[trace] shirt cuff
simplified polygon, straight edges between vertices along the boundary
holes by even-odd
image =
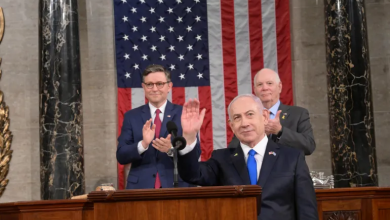
[[[193,150],[197,143],[197,139],[195,139],[195,140],[192,144],[188,145],[183,149],[178,151],[178,152],[180,155],[184,155],[187,154]]]
[[[138,150],[139,155],[140,155],[145,152],[148,148],[149,146],[145,149],[142,145],[142,141],[141,140],[138,144],[137,148]]]

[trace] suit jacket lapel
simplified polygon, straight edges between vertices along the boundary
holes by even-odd
[[[168,121],[170,121],[172,120],[174,116],[174,112],[173,110],[174,106],[171,102],[167,101],[166,107],[165,110],[160,132],[160,137],[161,137],[165,138],[168,134],[166,126]],[[181,125],[176,125],[179,126]]]
[[[142,115],[141,113],[142,123],[143,123],[142,126],[146,123],[146,121],[152,118],[151,115],[150,111],[149,104],[145,104],[142,108]]]
[[[285,122],[289,115],[288,111],[290,107],[287,105],[285,105],[283,104],[281,102],[279,107],[278,110],[282,110],[282,111],[280,115],[280,119],[279,117],[281,125],[284,126]]]
[[[242,180],[245,185],[250,185],[250,180],[249,176],[248,171],[245,160],[245,155],[239,143],[235,150],[231,156],[231,159],[234,165]]]
[[[279,154],[279,146],[272,141],[270,140],[268,140],[268,141],[264,157],[263,158],[263,162],[261,168],[259,177],[258,181],[258,185],[262,186],[262,188],[265,184],[272,170],[273,166],[275,162],[278,158]],[[272,154],[269,153],[271,152]]]

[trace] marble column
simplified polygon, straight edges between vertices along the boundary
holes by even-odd
[[[83,148],[82,127],[82,111],[81,80],[77,0],[39,0],[40,18],[39,28],[40,34],[39,42],[40,56],[40,124],[41,198],[46,200],[49,199],[66,199],[72,196],[86,193],[85,191]]]
[[[370,74],[370,67],[368,50],[366,20],[364,0],[324,0],[325,8],[326,59],[327,67],[330,133],[331,143],[332,167],[333,173],[335,177],[335,187],[353,187],[374,186],[378,185],[375,139]]]

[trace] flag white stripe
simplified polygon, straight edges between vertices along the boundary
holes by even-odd
[[[172,89],[168,94],[167,98],[171,103],[172,101]]]
[[[189,101],[187,100],[191,98],[192,99],[197,98],[199,101],[199,99],[198,95],[199,97],[198,87],[185,87],[185,101]]]
[[[252,93],[251,72],[251,64],[249,36],[249,29],[248,6],[248,1],[244,0],[234,0],[235,22],[235,30],[236,52],[237,76],[238,94],[248,94]]]
[[[222,44],[222,37],[220,0],[207,0],[208,30],[209,49],[210,71],[210,85],[212,101],[212,121],[213,143],[214,149],[221,149],[227,147],[226,138],[226,129],[225,106],[224,83],[224,71],[223,67]]]
[[[263,51],[264,67],[272,69],[278,72],[277,51],[276,23],[275,10],[275,1],[262,0],[262,23]]]
[[[131,91],[131,105],[132,109],[133,109],[145,104],[145,96],[143,88],[132,88]]]

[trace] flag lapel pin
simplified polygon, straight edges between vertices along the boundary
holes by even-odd
[[[167,115],[168,118],[172,117],[170,116],[172,115]]]
[[[272,151],[270,151],[269,154],[270,155],[276,156],[276,153]]]

